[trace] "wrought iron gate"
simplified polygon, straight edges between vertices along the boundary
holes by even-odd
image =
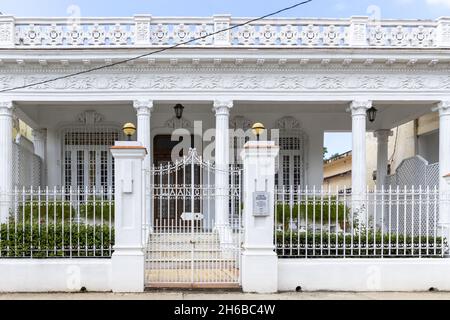
[[[146,250],[146,281],[148,287],[238,287],[240,283],[240,252],[242,239],[241,200],[241,186],[242,176],[240,168],[231,167],[229,171],[222,171],[230,177],[226,192],[218,192],[215,182],[215,178],[218,171],[210,162],[203,161],[198,155],[195,149],[191,149],[188,155],[180,161],[151,168],[151,187],[153,222],[153,226],[148,238]],[[218,196],[225,196],[229,205],[225,210],[216,207],[216,200]],[[226,212],[226,219],[216,219],[216,211]]]

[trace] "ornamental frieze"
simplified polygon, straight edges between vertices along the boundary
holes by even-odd
[[[241,75],[232,74],[216,75],[192,75],[188,74],[166,75],[161,74],[115,75],[98,74],[100,75],[85,75],[37,85],[24,91],[61,90],[75,91],[80,90],[95,90],[118,91],[134,90],[153,91],[188,90],[197,91],[243,90],[280,91],[307,91],[314,90],[318,91],[365,90],[371,91],[382,90],[398,90],[413,91],[422,89],[429,90],[445,90],[450,89],[450,75],[419,75],[415,76],[405,75],[357,75],[343,74],[339,75],[313,74],[289,75],[279,74]],[[18,76],[0,76],[0,88],[4,89],[16,85],[26,85],[51,79],[52,76]]]

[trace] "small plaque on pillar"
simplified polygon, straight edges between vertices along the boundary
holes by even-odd
[[[268,192],[254,192],[253,195],[253,215],[256,217],[266,217],[270,215],[270,193]]]

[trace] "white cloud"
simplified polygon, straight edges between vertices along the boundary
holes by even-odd
[[[446,6],[450,8],[450,0],[426,0],[427,4],[430,5],[441,5]]]

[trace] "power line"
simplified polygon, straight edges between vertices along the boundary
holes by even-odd
[[[156,54],[164,52],[168,50],[174,49],[181,46],[189,44],[196,41],[205,39],[209,37],[241,27],[273,16],[284,12],[289,11],[298,7],[306,4],[314,0],[306,0],[265,15],[258,18],[252,19],[240,24],[234,25],[224,29],[182,42],[176,44],[169,47],[160,49],[144,54],[123,60],[82,71],[46,80],[25,85],[0,90],[0,93],[10,92],[16,90],[25,89],[36,86],[46,84],[57,81],[78,76],[89,73],[113,67],[120,65]]]

